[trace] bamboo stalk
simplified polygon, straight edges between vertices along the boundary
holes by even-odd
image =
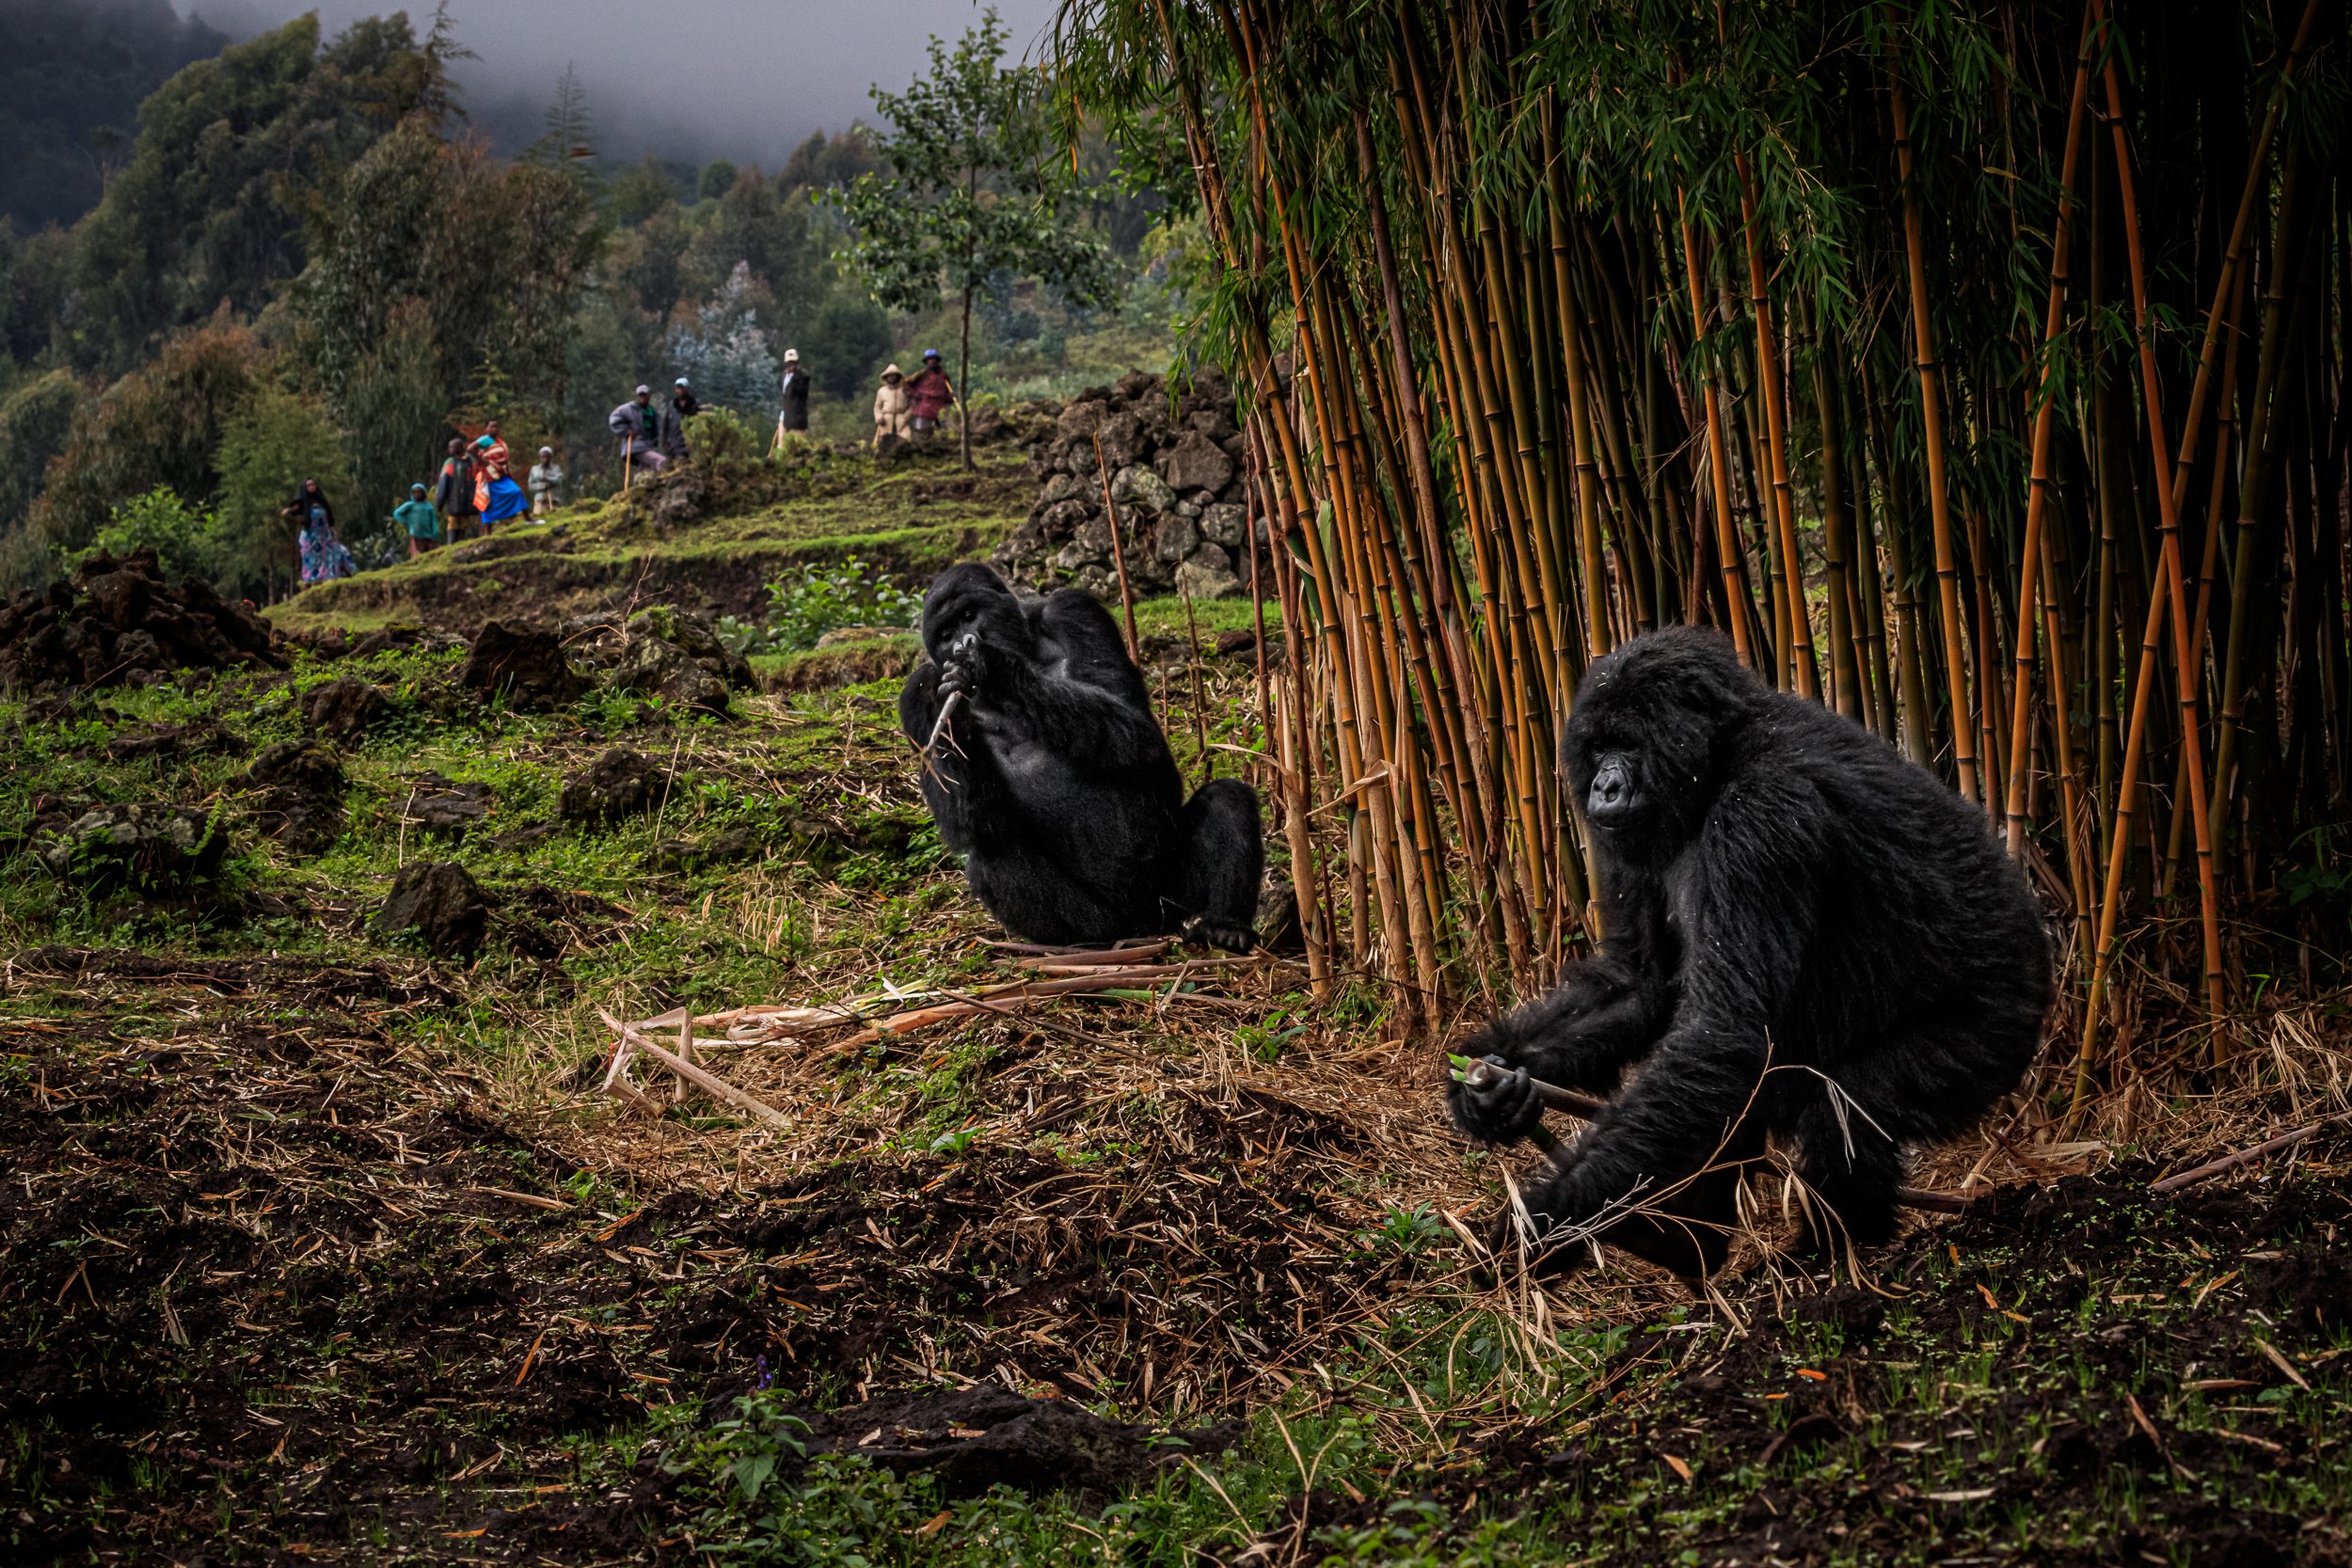
[[[2015,646],[2007,812],[2007,847],[2012,857],[2022,853],[2026,826],[2026,743],[2033,673],[2033,643],[2029,621],[2042,587],[2037,576],[2045,551],[2043,535],[2053,485],[2052,451],[2058,404],[2057,354],[2063,336],[2074,199],[2090,98],[2092,45],[2097,34],[2097,0],[2087,4],[2071,99],[2059,186],[2058,212],[2052,228],[2050,281],[2036,389],[2028,499],[2018,588],[2019,625]],[[2059,646],[2055,637],[2045,637],[2043,653],[2058,681]]]
[[[1896,63],[1889,59],[1888,81],[1899,176],[1902,188],[1902,228],[1910,289],[1915,366],[1918,379],[1943,635],[1946,676],[1959,790],[1964,799],[1975,803],[1982,799],[1977,773],[1962,640],[1958,569],[1949,514],[1942,394],[1930,310],[1921,214],[1907,105]]]

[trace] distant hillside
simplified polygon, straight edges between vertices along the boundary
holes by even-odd
[[[139,103],[183,66],[220,52],[230,39],[199,17],[180,18],[167,0],[0,0],[0,142],[11,150],[0,163],[0,212],[21,234],[53,224],[66,227],[98,204],[103,178],[129,151]]]

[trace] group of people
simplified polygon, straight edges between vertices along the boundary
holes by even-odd
[[[950,378],[946,374],[939,350],[925,350],[919,373],[909,379],[895,362],[885,368],[873,404],[874,444],[879,449],[887,438],[929,440],[937,433],[946,410],[957,401]]]
[[[561,502],[566,476],[551,447],[542,446],[522,484],[511,476],[512,458],[497,420],[491,420],[470,442],[462,436],[448,441],[445,458],[433,483],[412,483],[407,499],[392,509],[392,520],[405,536],[411,561],[468,532],[485,537],[498,523],[526,516],[541,520]],[[307,479],[281,515],[294,534],[300,583],[329,581],[352,575],[359,568],[348,546],[341,540],[329,500],[316,479]]]
[[[469,531],[486,537],[497,524],[527,516],[539,520],[559,504],[566,476],[552,448],[543,446],[521,484],[511,476],[512,456],[493,419],[479,436],[452,438],[435,482],[412,483],[408,498],[393,509],[392,519],[405,535],[411,561]],[[608,417],[608,427],[620,443],[625,483],[640,470],[656,474],[689,455],[685,422],[702,410],[688,378],[680,376],[668,398],[657,405],[650,386],[642,385]],[[909,378],[895,362],[885,369],[873,404],[874,441],[932,438],[957,395],[936,349],[924,352],[919,372]],[[332,580],[357,572],[358,564],[337,532],[330,505],[316,480],[306,480],[282,515],[295,531],[302,583]],[[810,381],[795,349],[784,353],[775,446],[808,431]]]
[[[560,490],[567,478],[551,447],[540,447],[536,463],[528,470],[525,483],[518,483],[511,474],[512,455],[495,418],[469,442],[461,436],[448,441],[444,461],[432,485],[412,483],[408,499],[394,509],[394,519],[405,532],[412,560],[471,530],[479,536],[487,536],[498,523],[521,518],[543,519],[561,500]]]

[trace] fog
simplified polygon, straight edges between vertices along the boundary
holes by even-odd
[[[568,62],[586,89],[600,152],[608,166],[650,151],[690,163],[723,157],[773,168],[814,130],[835,131],[872,114],[869,85],[899,90],[924,68],[930,36],[954,37],[978,21],[982,8],[971,0],[452,0],[451,15],[459,40],[480,57],[457,63],[453,72],[470,116],[507,150],[537,134],[540,115]],[[293,0],[177,0],[178,8],[242,39],[315,8],[329,34],[360,17],[404,7],[338,0],[304,5]],[[997,0],[1016,54],[1041,51],[1058,0]],[[432,19],[429,0],[405,7],[421,35]]]

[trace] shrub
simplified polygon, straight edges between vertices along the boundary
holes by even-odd
[[[758,644],[744,651],[784,653],[813,649],[827,632],[854,626],[911,626],[921,610],[922,598],[904,590],[854,556],[829,567],[811,567],[796,578],[780,579],[769,585],[771,609]]]
[[[101,550],[119,557],[140,548],[152,548],[167,578],[196,577],[211,579],[215,575],[222,544],[217,515],[192,508],[168,487],[159,485],[118,506],[107,523],[99,530],[90,547],[72,553],[68,565],[75,565]]]

